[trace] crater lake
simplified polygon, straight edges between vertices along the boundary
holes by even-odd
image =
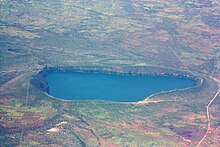
[[[174,76],[152,75],[135,75],[108,73],[81,72],[49,72],[46,78],[49,88],[49,94],[55,97],[61,98],[67,100],[105,100],[119,102],[135,102],[140,101],[146,98],[151,95],[164,91],[168,91],[176,89],[190,88],[196,85],[196,80],[190,78],[184,77]]]

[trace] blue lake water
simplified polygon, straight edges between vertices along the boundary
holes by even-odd
[[[102,73],[66,72],[52,72],[47,75],[46,79],[48,83],[50,91],[50,95],[68,100],[107,100],[121,102],[133,102],[142,100],[151,95],[163,91],[192,87],[196,85],[196,81],[195,80],[183,77],[164,76],[144,75],[130,75],[108,74]]]

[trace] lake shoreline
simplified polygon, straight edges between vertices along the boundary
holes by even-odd
[[[183,77],[198,81],[201,80],[190,73],[185,71],[175,70],[168,69],[164,68],[146,67],[137,66],[123,67],[115,67],[89,66],[74,66],[72,67],[46,67],[42,70],[37,73],[44,77],[49,73],[52,72],[74,72],[93,73],[99,73],[110,74],[129,75],[152,75],[159,76],[157,75],[166,76]]]
[[[113,74],[122,75],[142,75],[161,76],[176,77],[192,79],[196,82],[195,86],[186,89],[190,89],[202,85],[203,81],[203,79],[185,71],[172,70],[164,68],[146,67],[111,67],[91,66],[74,66],[72,67],[45,67],[43,70],[39,71],[37,75],[33,76],[33,78],[31,81],[32,85],[33,85],[38,89],[44,92],[50,96],[50,92],[48,84],[46,78],[49,73],[56,72],[73,72],[92,73]],[[140,103],[140,101],[136,101],[138,102],[132,102],[135,103]],[[146,99],[141,100],[146,102]],[[156,93],[154,95],[158,94],[160,93]],[[182,89],[178,89],[176,90],[180,90]],[[69,101],[73,101],[75,100],[71,100]],[[170,91],[165,91],[168,92]]]

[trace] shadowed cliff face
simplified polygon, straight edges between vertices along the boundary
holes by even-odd
[[[31,82],[32,85],[36,87],[36,88],[45,92],[49,93],[49,87],[47,82],[45,78],[46,78],[47,74],[45,71],[43,71],[39,73],[35,75],[34,75],[30,82]]]

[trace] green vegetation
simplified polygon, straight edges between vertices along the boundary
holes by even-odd
[[[111,1],[101,0],[43,1],[18,1],[0,0],[0,7],[0,137],[1,146],[62,146],[66,145],[73,146],[170,146],[196,146],[206,132],[208,120],[207,121],[206,107],[219,89],[217,82],[220,78],[219,49],[220,44],[219,39],[219,4],[215,0],[199,1],[184,1],[158,0],[130,1],[126,0]],[[47,86],[42,92],[39,87],[46,84],[43,78],[34,78],[41,71],[47,67],[58,67],[66,69],[73,67],[90,68],[102,68],[110,71],[121,72],[169,74],[177,74],[192,75],[203,80],[202,85],[194,88],[163,93],[150,97],[147,102],[142,104],[116,103],[105,101],[74,101],[70,102],[57,99],[46,94]],[[202,145],[213,146],[218,145],[219,116],[219,95],[210,106],[211,132],[206,137]],[[47,131],[54,127],[54,131]]]

